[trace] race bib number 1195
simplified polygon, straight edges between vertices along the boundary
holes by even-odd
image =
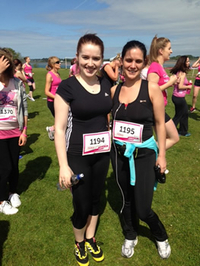
[[[113,139],[125,142],[134,143],[142,143],[142,139],[143,125],[129,122],[123,121],[119,121],[115,120],[113,124]]]

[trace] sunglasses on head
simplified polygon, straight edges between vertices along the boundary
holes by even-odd
[[[53,64],[59,64],[60,62],[61,61],[57,61]]]

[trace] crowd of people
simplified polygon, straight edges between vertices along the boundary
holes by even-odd
[[[138,234],[139,220],[143,221],[148,225],[155,240],[158,252],[161,258],[166,259],[170,256],[171,250],[166,229],[157,214],[152,208],[153,194],[158,182],[155,171],[156,166],[162,176],[166,171],[166,151],[179,141],[179,136],[189,137],[188,126],[188,109],[185,97],[192,90],[192,82],[187,79],[190,63],[188,56],[180,56],[175,65],[169,72],[173,75],[169,77],[163,66],[172,53],[171,43],[169,39],[155,36],[152,41],[148,55],[144,44],[135,40],[127,42],[120,53],[104,65],[104,43],[96,34],[86,34],[79,39],[77,46],[76,56],[71,63],[69,78],[61,80],[59,70],[61,66],[59,58],[55,56],[48,57],[46,80],[44,91],[47,97],[47,106],[55,120],[53,125],[46,128],[50,140],[54,140],[59,166],[59,186],[71,189],[74,210],[71,221],[73,226],[75,257],[78,265],[89,265],[88,251],[96,262],[104,261],[104,254],[95,237],[100,209],[100,199],[109,167],[110,159],[117,184],[122,195],[122,206],[121,211],[124,240],[121,250],[122,257],[129,258],[133,256],[135,247],[138,243]],[[26,144],[27,137],[26,133],[28,117],[27,98],[34,102],[33,94],[35,83],[29,57],[24,58],[24,64],[18,59],[13,60],[12,56],[6,48],[0,48],[0,145],[1,149],[0,172],[0,213],[11,215],[17,213],[21,202],[17,189],[19,174],[18,166],[20,147]],[[193,104],[189,112],[194,112],[200,85],[200,58],[191,66],[199,69],[194,84]],[[167,95],[167,90],[173,86],[172,101],[175,107],[175,116],[171,119],[164,109],[168,102]],[[72,185],[71,176],[83,173],[83,177],[77,184]],[[30,88],[26,95],[25,84]]]

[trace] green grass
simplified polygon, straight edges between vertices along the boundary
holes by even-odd
[[[44,90],[46,70],[42,69],[34,69],[36,85],[36,91],[34,92],[35,102],[28,101],[29,114],[28,131],[28,141],[26,146],[22,148],[21,154],[23,157],[19,163],[20,172],[19,189],[21,196],[22,204],[17,214],[12,216],[0,215],[0,266],[49,266],[76,265],[73,253],[74,238],[70,218],[73,212],[70,191],[57,191],[58,173],[59,169],[54,144],[48,138],[45,127],[53,124],[53,119],[46,105]],[[168,260],[161,260],[158,256],[154,241],[146,224],[140,222],[140,229],[139,242],[135,249],[135,255],[130,259],[121,258],[121,246],[124,240],[118,216],[121,206],[121,197],[113,176],[112,168],[110,167],[102,197],[101,213],[96,236],[105,254],[105,261],[100,264],[104,266],[128,265],[147,266],[151,265],[158,266],[196,266],[200,265],[199,237],[200,233],[200,191],[199,187],[200,153],[199,125],[200,119],[200,97],[197,102],[197,112],[189,115],[189,131],[192,135],[188,138],[181,137],[180,142],[167,152],[168,168],[170,172],[167,176],[167,183],[159,186],[154,195],[153,208],[158,214],[166,227],[169,237],[172,250],[172,254]],[[174,113],[174,106],[171,100],[172,89],[169,89],[167,112],[173,117]],[[63,79],[68,76],[68,71],[63,69],[59,71]],[[191,106],[192,94],[186,97],[189,107]],[[90,266],[97,265],[90,256]]]

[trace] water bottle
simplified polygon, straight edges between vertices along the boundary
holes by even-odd
[[[82,173],[80,174],[75,175],[75,174],[71,176],[71,182],[72,186],[77,184],[81,178],[82,179],[84,176],[84,174]]]
[[[72,186],[77,184],[81,178],[82,179],[84,176],[84,174],[82,173],[80,174],[75,175],[77,174],[75,174],[71,176],[71,182]],[[57,183],[57,190],[62,191],[66,189],[67,189],[64,185],[62,186],[59,185],[61,184]]]

